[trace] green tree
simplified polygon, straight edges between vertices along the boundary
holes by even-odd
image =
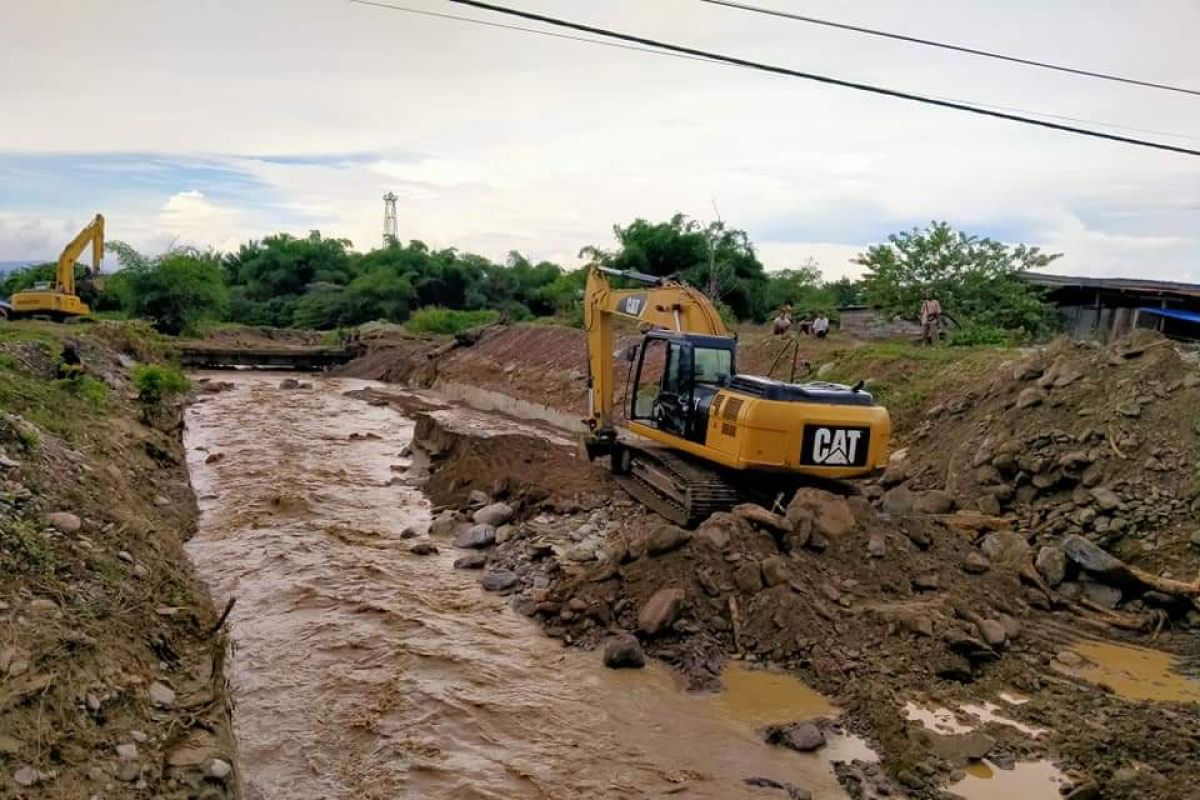
[[[890,236],[887,244],[874,245],[855,259],[867,269],[862,281],[867,301],[887,312],[910,318],[916,317],[925,292],[931,292],[940,300],[944,310],[962,323],[1015,331],[1021,329],[1033,335],[1043,334],[1053,326],[1054,316],[1051,307],[1043,301],[1041,291],[1023,278],[1025,272],[1048,265],[1062,254],[1045,254],[1039,248],[1023,245],[1009,246],[989,238],[974,236],[956,230],[944,222],[934,222],[924,229],[914,229]]]
[[[189,248],[172,250],[158,258],[148,259],[129,248],[125,257],[118,251],[123,267],[109,283],[109,290],[121,298],[121,308],[131,315],[150,320],[156,329],[163,333],[178,335],[203,320],[221,318],[227,299],[227,292],[222,272],[220,255],[212,251],[205,253]],[[127,257],[132,264],[124,263]]]

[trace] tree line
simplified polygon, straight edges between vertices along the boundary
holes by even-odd
[[[364,252],[355,251],[348,240],[325,237],[315,230],[305,238],[279,234],[243,244],[233,253],[178,248],[150,257],[119,241],[109,244],[121,267],[97,285],[81,282],[80,294],[95,310],[149,319],[164,333],[180,334],[208,321],[317,329],[344,328],[378,320],[403,324],[421,309],[498,313],[511,321],[550,316],[570,324],[579,324],[586,269],[567,269],[549,261],[534,262],[515,250],[501,263],[452,248],[436,250],[419,241],[395,242]],[[1021,273],[1047,264],[1057,257],[1023,245],[1013,246],[960,232],[941,222],[892,235],[887,242],[866,248],[855,260],[864,268],[862,279],[825,280],[815,261],[779,271],[766,271],[747,233],[718,221],[706,224],[680,214],[659,223],[641,219],[614,227],[614,245],[584,247],[580,257],[606,266],[685,280],[708,294],[730,321],[766,321],[786,304],[798,315],[828,314],[836,318],[838,308],[865,303],[886,313],[913,318],[925,291],[934,291],[950,314],[990,335],[1043,335],[1053,324],[1053,313]],[[1,296],[53,279],[53,263],[18,269],[0,283]]]

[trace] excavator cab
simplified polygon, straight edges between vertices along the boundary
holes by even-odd
[[[638,352],[629,411],[629,419],[690,441],[704,442],[710,407],[719,390],[727,385],[734,374],[736,341],[733,337],[698,335],[653,329],[645,335]]]

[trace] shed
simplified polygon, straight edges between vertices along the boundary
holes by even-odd
[[[1200,338],[1188,320],[1157,312],[1180,312],[1186,315],[1200,315],[1200,285],[1176,282],[1122,278],[1102,278],[1026,273],[1029,282],[1047,289],[1047,300],[1057,306],[1064,315],[1068,333],[1077,338],[1091,338],[1107,342],[1128,334],[1135,326],[1155,328],[1170,336],[1182,338]]]

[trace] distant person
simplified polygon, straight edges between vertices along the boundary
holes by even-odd
[[[805,336],[811,336],[813,332],[812,328],[813,320],[806,316],[797,323],[800,333]]]
[[[924,299],[920,308],[920,318],[922,329],[922,343],[930,345],[937,344],[940,337],[940,318],[942,314],[942,309],[939,302],[935,297],[931,289],[924,292]]]
[[[788,332],[792,326],[793,322],[792,313],[792,308],[790,304],[784,304],[773,321],[773,335],[779,336]]]
[[[824,313],[819,313],[813,321],[811,327],[813,335],[822,339],[828,335],[829,329],[829,321],[827,317]]]

